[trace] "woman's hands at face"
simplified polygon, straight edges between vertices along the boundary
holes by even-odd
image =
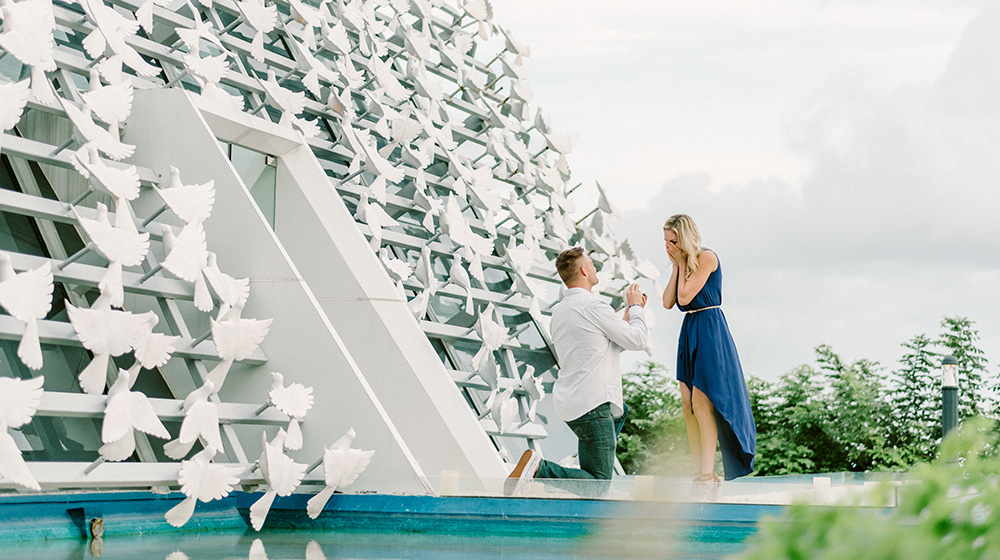
[[[676,244],[668,242],[666,245],[666,249],[670,259],[674,265],[679,266],[685,261],[685,257],[684,253]]]

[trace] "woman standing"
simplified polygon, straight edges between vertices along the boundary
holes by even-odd
[[[718,257],[713,251],[703,248],[697,227],[689,215],[677,214],[668,219],[663,228],[666,249],[673,266],[671,277],[662,297],[664,307],[670,309],[676,304],[686,314],[681,328],[678,346],[677,379],[680,383],[683,411],[696,474],[695,482],[717,482],[721,480],[715,471],[714,465],[717,441],[721,450],[726,481],[752,473],[756,444],[756,430],[743,373],[738,354],[722,309],[722,271]]]

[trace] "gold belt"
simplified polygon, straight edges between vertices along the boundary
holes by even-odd
[[[717,306],[712,306],[691,310],[689,310],[685,313],[691,314],[698,313],[698,312],[710,309],[721,308],[721,305],[715,305]]]

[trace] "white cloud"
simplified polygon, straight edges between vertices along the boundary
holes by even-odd
[[[786,113],[786,133],[792,138],[794,150],[811,169],[799,185],[779,180],[759,180],[715,188],[708,173],[679,175],[668,181],[645,207],[627,212],[621,228],[640,252],[666,262],[658,235],[664,218],[675,212],[690,213],[700,223],[706,244],[719,252],[726,277],[725,307],[748,373],[772,378],[811,358],[811,347],[828,342],[850,359],[868,356],[892,368],[899,355],[898,345],[918,333],[936,334],[943,315],[965,315],[978,322],[990,360],[1000,360],[1000,317],[995,302],[1000,286],[1000,195],[1000,44],[1000,5],[989,5],[971,23],[936,83],[902,86],[887,94],[856,73],[833,74],[817,93],[804,98]],[[670,365],[681,314],[659,312],[657,359]]]

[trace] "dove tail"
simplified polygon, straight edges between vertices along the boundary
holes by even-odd
[[[163,449],[165,454],[170,458],[178,460],[183,459],[188,453],[193,446],[195,440],[185,443],[180,438],[164,443]]]
[[[36,370],[40,369],[43,364],[43,358],[40,346],[38,331],[37,321],[32,318],[26,324],[25,331],[19,344],[17,352],[18,356],[29,369]]]
[[[153,2],[149,1],[142,4],[135,13],[137,19],[142,27],[146,32],[151,34],[153,31],[153,17],[152,19]]]
[[[335,487],[328,486],[308,500],[306,509],[308,514],[311,519],[316,519],[323,510],[332,495],[335,491]]]
[[[249,508],[251,523],[253,527],[256,531],[260,531],[266,519],[267,515],[276,496],[276,492],[272,490],[268,490]]]
[[[122,275],[122,266],[120,262],[116,261],[111,261],[107,267],[107,271],[100,281],[98,285],[102,295],[106,295],[111,306],[122,308],[124,299],[124,293]]]
[[[181,527],[186,524],[189,519],[193,515],[196,503],[196,498],[192,497],[187,497],[178,504],[166,512],[164,516],[167,522],[174,527]]]
[[[194,283],[194,304],[201,312],[210,312],[214,307],[214,303],[203,274],[199,271],[196,279]]]
[[[259,62],[264,62],[264,45],[263,43],[264,35],[261,31],[256,31],[252,42],[250,51],[253,58]]]
[[[303,440],[300,426],[298,420],[292,416],[289,421],[287,433],[284,443],[284,447],[288,450],[300,450],[303,444]]]
[[[45,69],[41,66],[33,66],[31,72],[31,93],[33,98],[39,103],[46,105],[56,105],[56,100],[55,94],[48,80],[45,75]]]
[[[104,391],[105,384],[107,377],[107,370],[110,356],[107,354],[95,354],[89,365],[81,371],[78,376],[80,385],[86,394],[101,395]]]
[[[129,428],[125,436],[118,440],[106,443],[100,447],[98,451],[102,458],[108,461],[123,461],[131,457],[135,449],[134,429]]]

